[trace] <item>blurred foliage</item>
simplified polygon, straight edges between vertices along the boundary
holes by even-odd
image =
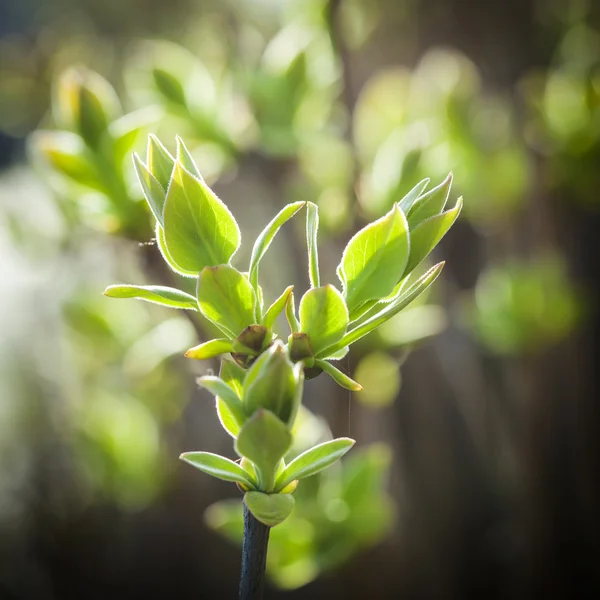
[[[372,408],[389,406],[402,386],[401,367],[408,351],[420,341],[459,324],[461,314],[469,332],[496,357],[538,352],[568,336],[585,317],[581,298],[560,258],[534,251],[526,262],[508,234],[531,207],[533,196],[553,196],[597,210],[600,169],[600,33],[588,21],[584,10],[555,18],[560,40],[550,67],[527,73],[513,89],[498,90],[482,77],[475,60],[453,48],[434,48],[422,53],[414,67],[401,66],[393,55],[383,68],[366,52],[367,73],[359,60],[393,11],[383,2],[344,1],[336,16],[324,0],[299,0],[284,2],[213,1],[190,6],[173,28],[170,5],[159,4],[138,20],[127,17],[127,2],[93,3],[87,18],[53,22],[36,36],[6,37],[0,41],[0,130],[21,137],[40,127],[30,140],[32,165],[50,184],[54,197],[36,183],[30,167],[4,172],[1,179],[0,266],[8,294],[1,295],[0,428],[0,519],[9,521],[26,509],[37,468],[35,453],[57,445],[65,468],[75,472],[79,488],[68,497],[84,505],[105,497],[129,509],[150,504],[168,481],[174,451],[167,447],[165,431],[178,422],[189,395],[189,374],[173,356],[195,343],[198,325],[182,317],[166,318],[161,308],[108,302],[98,295],[109,280],[157,276],[150,249],[136,243],[153,244],[148,212],[134,183],[130,149],[141,151],[138,132],[151,130],[171,140],[176,132],[190,141],[192,153],[210,183],[238,186],[239,203],[272,214],[287,201],[310,200],[319,204],[323,243],[333,246],[367,220],[382,214],[427,174],[440,181],[452,169],[459,192],[465,195],[465,215],[482,244],[482,272],[464,314],[458,290],[450,283],[434,304],[416,304],[360,343],[354,374],[366,387],[356,398]],[[348,459],[337,473],[314,477],[317,500],[303,503],[301,487],[294,515],[272,533],[270,576],[284,588],[300,586],[386,534],[394,511],[381,483],[389,465],[388,450],[376,445]],[[213,506],[207,514],[208,524],[237,542],[242,534],[238,500]],[[111,38],[104,33],[114,13],[124,38]],[[415,2],[395,6],[403,19],[411,15]],[[347,80],[347,65],[362,67],[354,82]],[[258,187],[247,171],[258,172],[269,188]],[[92,122],[73,118],[85,104]],[[166,271],[157,275],[168,284],[175,274]],[[333,270],[324,251],[323,268]],[[132,39],[132,30],[149,39]]]

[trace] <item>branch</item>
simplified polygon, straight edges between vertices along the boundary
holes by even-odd
[[[242,558],[239,600],[261,600],[263,595],[267,552],[270,528],[257,520],[248,509],[244,502],[244,535],[242,553]]]

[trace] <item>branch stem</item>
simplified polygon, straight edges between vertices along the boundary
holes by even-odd
[[[262,600],[263,596],[267,553],[270,528],[257,520],[243,502],[244,512],[244,536],[243,543],[239,600]]]

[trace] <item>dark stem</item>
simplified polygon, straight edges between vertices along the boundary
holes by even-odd
[[[239,598],[241,600],[261,600],[263,596],[267,552],[270,528],[257,520],[243,502],[244,510],[244,531]]]

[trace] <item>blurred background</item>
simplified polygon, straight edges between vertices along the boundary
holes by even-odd
[[[106,285],[119,282],[190,286],[164,267],[131,165],[131,150],[144,153],[146,133],[156,133],[173,152],[177,133],[186,140],[203,174],[240,221],[244,242],[234,264],[246,265],[254,237],[286,202],[309,199],[319,205],[322,278],[332,283],[344,244],[359,227],[378,217],[425,176],[435,185],[453,170],[452,201],[464,195],[464,213],[435,252],[448,263],[430,295],[358,344],[341,366],[365,386],[361,394],[349,394],[321,376],[308,384],[296,451],[334,435],[351,435],[358,443],[340,468],[299,485],[294,516],[271,533],[268,598],[389,598],[428,599],[598,597],[600,582],[597,338],[600,334],[600,5],[590,0],[506,0],[500,4],[457,0],[49,0],[0,0],[0,598],[8,600],[236,598],[240,557],[240,495],[233,485],[214,481],[176,460],[182,451],[203,449],[232,456],[231,441],[219,426],[210,395],[197,389],[195,377],[218,366],[183,359],[183,352],[210,334],[207,324],[180,312],[130,300],[109,300],[101,295]],[[261,268],[261,282],[269,299],[294,282],[298,298],[308,285],[301,217],[276,240]],[[89,89],[97,120],[87,124],[73,89]]]

